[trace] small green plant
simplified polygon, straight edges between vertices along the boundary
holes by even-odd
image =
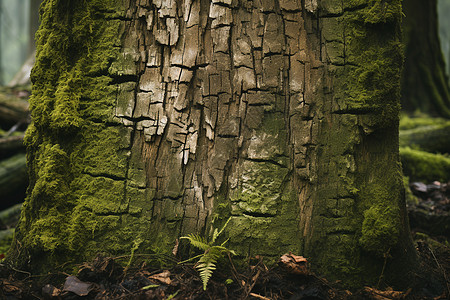
[[[237,255],[234,251],[228,249],[224,246],[228,240],[228,239],[219,245],[215,245],[216,240],[220,235],[223,231],[229,222],[231,218],[230,217],[223,226],[220,231],[216,228],[213,233],[213,236],[210,242],[207,242],[206,238],[194,234],[190,234],[186,236],[180,238],[189,240],[190,244],[196,248],[204,251],[204,253],[194,257],[186,261],[193,260],[199,258],[198,262],[196,263],[195,268],[199,271],[200,275],[203,285],[203,289],[206,290],[207,284],[215,269],[217,261],[225,255],[223,254],[228,254]]]

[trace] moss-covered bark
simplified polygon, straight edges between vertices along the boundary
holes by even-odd
[[[403,3],[403,9],[405,16],[403,24],[405,51],[405,65],[402,78],[402,98],[401,102],[404,110],[410,112],[420,111],[434,115],[443,117],[450,118],[450,89],[448,83],[448,78],[445,67],[445,61],[441,49],[438,33],[437,4],[437,0],[422,1],[420,0],[405,0]]]
[[[402,59],[399,43],[400,1],[215,1],[197,0],[184,2],[160,1],[118,4],[114,1],[48,1],[44,2],[43,22],[39,32],[37,64],[33,72],[33,124],[27,132],[31,185],[10,259],[19,265],[28,264],[32,269],[42,271],[68,261],[76,262],[103,251],[113,255],[135,252],[170,253],[178,236],[194,232],[207,235],[231,216],[225,235],[230,238],[229,246],[243,257],[257,255],[275,258],[288,251],[306,255],[316,271],[333,279],[344,279],[349,287],[377,282],[387,257],[385,274],[391,281],[399,283],[393,267],[403,264],[406,272],[413,268],[414,255],[409,238],[404,210],[398,148],[399,77]]]

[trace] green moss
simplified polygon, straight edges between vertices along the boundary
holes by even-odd
[[[402,114],[400,119],[400,123],[399,128],[401,131],[404,130],[409,130],[425,126],[435,126],[442,125],[448,122],[448,120],[441,118],[433,118],[426,115],[410,116],[406,114]]]
[[[288,184],[282,188],[282,193],[277,205],[278,215],[272,216],[256,213],[244,213],[236,215],[232,214],[232,218],[225,230],[226,238],[230,238],[227,247],[235,250],[240,255],[249,255],[247,256],[262,255],[278,259],[279,255],[291,251],[294,253],[300,253],[301,249],[301,238],[298,226],[299,211],[295,191]]]
[[[281,203],[281,190],[285,179],[288,173],[288,169],[279,166],[269,162],[262,162],[244,161],[240,167],[242,171],[242,185],[237,189],[231,192],[230,197],[232,204],[232,214],[238,214],[243,212],[250,213],[276,215]]]
[[[403,176],[403,183],[405,191],[405,196],[406,204],[409,205],[417,205],[419,201],[417,197],[413,194],[409,186],[410,182],[409,177],[405,176]]]
[[[450,121],[442,122],[437,121],[436,124],[426,125],[428,126],[421,126],[406,130],[400,130],[400,146],[404,147],[408,146],[415,149],[422,150],[430,152],[439,153],[443,153],[450,152]]]
[[[129,210],[129,200],[126,195],[127,164],[129,159],[130,133],[128,129],[115,126],[113,118],[116,101],[117,86],[112,84],[115,74],[108,73],[112,62],[120,56],[120,42],[124,26],[122,19],[126,11],[123,1],[102,0],[74,1],[46,0],[42,6],[42,21],[37,36],[37,46],[36,63],[32,73],[33,86],[30,107],[32,111],[32,123],[28,128],[25,140],[29,150],[28,161],[30,172],[30,187],[17,231],[14,250],[10,256],[13,263],[21,267],[31,267],[34,271],[43,272],[60,264],[78,259],[88,259],[100,249],[110,253],[129,253],[136,234],[123,237],[131,227],[122,224],[122,215]],[[28,256],[40,258],[28,263]],[[132,213],[140,213],[135,208]]]
[[[396,251],[407,234],[403,235],[402,191],[403,187],[398,152],[398,135],[400,76],[403,60],[400,25],[402,16],[400,0],[378,1],[349,0],[340,2],[343,6],[342,13],[320,21],[329,70],[333,76],[333,87],[330,105],[318,108],[329,114],[320,119],[317,141],[318,146],[314,150],[317,155],[312,165],[317,171],[317,178],[309,178],[313,184],[315,199],[308,204],[313,216],[307,231],[313,231],[310,241],[306,232],[305,255],[309,256],[316,273],[323,274],[329,280],[342,280],[347,287],[353,288],[366,284],[377,284],[384,263],[383,256],[391,247],[391,255]],[[401,261],[407,257],[398,257]]]
[[[120,20],[105,20],[99,11],[108,11],[112,12],[119,9],[119,4],[115,1],[73,1],[65,3],[55,0],[45,2],[43,6],[42,24],[37,34],[37,45],[36,64],[32,72],[33,88],[30,103],[34,126],[59,134],[71,133],[80,128],[84,122],[86,111],[97,111],[97,107],[105,106],[105,101],[111,102],[108,106],[112,109],[115,100],[110,94],[115,88],[104,83],[112,81],[110,77],[97,75],[106,72],[111,60],[117,56],[118,48],[113,48],[120,37],[119,30]]]
[[[400,40],[401,1],[397,0],[387,1],[377,1],[373,0],[368,2],[353,1],[345,2],[345,6],[352,7],[360,5],[363,7],[354,12],[345,14],[342,18],[346,28],[345,39],[346,43],[345,54],[346,68],[337,72],[339,73],[342,87],[336,94],[340,111],[361,112],[367,114],[361,121],[365,127],[371,128],[384,127],[390,126],[397,121],[399,108],[400,73],[403,61],[403,50]]]
[[[400,150],[401,159],[404,173],[413,181],[431,182],[436,180],[444,182],[450,178],[450,158],[447,156],[439,154],[434,154],[427,152],[412,149],[408,147],[402,147]]]
[[[359,242],[365,251],[374,253],[381,257],[386,254],[388,254],[392,247],[396,245],[400,231],[399,209],[392,206],[374,205],[364,212],[364,220],[362,226],[361,236]]]
[[[365,17],[364,22],[369,24],[373,24],[388,23],[392,22],[401,23],[402,10],[401,1],[397,0],[389,0],[387,1],[371,1],[371,6],[369,10],[365,13]]]
[[[0,231],[0,254],[6,254],[10,248],[12,242],[13,240],[14,230],[13,228],[11,229],[7,229]]]
[[[71,148],[71,160],[74,168],[77,172],[86,173],[95,176],[105,176],[112,177],[116,179],[125,179],[126,175],[129,147],[130,143],[131,129],[123,127],[106,127],[102,124],[86,123],[78,136],[74,138]]]

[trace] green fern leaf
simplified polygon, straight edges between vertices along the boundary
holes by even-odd
[[[214,243],[217,238],[218,237],[219,237],[226,227],[231,219],[231,217],[229,217],[227,221],[225,223],[220,230],[221,231],[217,231],[217,228],[215,229],[213,233],[213,237],[211,243]]]
[[[212,275],[214,270],[216,269],[216,265],[218,257],[217,253],[212,253],[216,251],[207,251],[200,259],[197,266],[196,267],[199,272],[203,285],[203,289],[206,290],[206,289],[208,282]]]
[[[224,245],[227,243],[228,239],[220,245],[213,245],[217,239],[224,230],[227,225],[231,219],[231,216],[225,223],[223,227],[219,230],[215,229],[213,232],[212,240],[208,243],[206,239],[198,235],[193,234],[189,234],[188,236],[181,237],[181,239],[188,239],[191,245],[195,247],[204,251],[204,253],[200,255],[199,254],[200,258],[195,267],[198,271],[203,284],[203,289],[206,290],[207,285],[213,273],[216,268],[216,264],[219,258],[223,257],[224,253],[235,255],[237,254],[232,250],[227,249]],[[195,259],[196,257],[187,260]]]
[[[189,236],[180,237],[180,239],[188,239],[191,245],[199,249],[204,251],[208,250],[211,246],[207,243],[206,239],[198,235],[192,234],[187,235]]]

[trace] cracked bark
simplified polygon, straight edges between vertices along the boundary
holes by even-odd
[[[107,69],[116,96],[110,116],[93,118],[85,111],[86,122],[94,122],[96,130],[87,129],[88,138],[74,139],[77,148],[68,150],[68,162],[58,149],[39,147],[39,141],[31,146],[31,163],[42,155],[62,157],[70,165],[81,160],[83,170],[72,167],[68,181],[71,206],[60,210],[88,211],[90,218],[109,224],[93,228],[89,238],[93,247],[81,254],[82,259],[100,248],[113,253],[125,253],[137,244],[140,251],[170,252],[177,237],[195,232],[207,235],[231,215],[231,220],[225,232],[230,239],[229,246],[244,256],[259,255],[276,258],[287,250],[308,256],[317,271],[332,278],[349,278],[349,286],[377,281],[385,260],[360,240],[364,235],[365,213],[382,204],[395,209],[394,220],[400,222],[390,249],[384,249],[395,257],[387,266],[386,274],[398,282],[393,270],[412,261],[413,257],[401,196],[401,177],[398,165],[397,109],[399,97],[389,98],[385,109],[376,103],[356,103],[355,96],[344,89],[359,63],[347,45],[350,36],[348,16],[356,16],[367,6],[334,1],[259,0],[255,1],[208,0],[140,0],[123,3],[129,9],[119,17],[123,33],[119,54]],[[32,187],[15,245],[15,253],[54,253],[63,249],[74,252],[73,240],[56,245],[39,244],[39,236],[32,241],[40,246],[39,251],[28,250],[26,232],[41,217],[30,209],[40,208],[42,198],[36,190],[41,176],[37,162],[31,175]],[[95,154],[86,150],[87,145],[99,153],[115,145],[104,166],[95,160]],[[396,42],[397,22],[382,27],[389,32],[388,38],[378,40],[382,45]],[[69,137],[53,134],[52,143],[64,145]],[[113,197],[100,207],[94,204],[111,190]],[[115,135],[105,142],[102,138],[109,130]],[[87,217],[74,214],[71,223]],[[45,128],[38,127],[39,135],[45,135]],[[377,242],[382,243],[385,237],[377,236]],[[88,225],[76,229],[88,231]],[[58,170],[58,177],[68,175]],[[36,128],[39,120],[35,111]]]

